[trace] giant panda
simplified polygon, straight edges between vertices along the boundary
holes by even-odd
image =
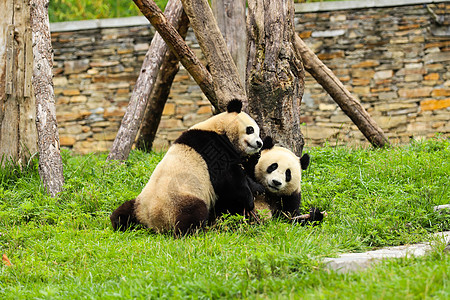
[[[272,217],[293,220],[300,215],[301,191],[301,174],[302,170],[306,170],[310,162],[310,156],[306,153],[300,158],[296,156],[293,152],[283,147],[275,145],[272,137],[265,137],[263,145],[259,157],[256,155],[252,156],[253,161],[246,166],[250,177],[263,186],[265,191],[263,195],[257,195],[255,202],[256,209],[269,209]],[[324,214],[316,208],[311,208],[309,217],[301,220],[301,222],[312,221],[322,221]]]
[[[231,100],[227,106],[227,111],[214,116],[193,126],[183,133],[171,146],[152,174],[148,182],[136,199],[125,202],[113,212],[110,217],[114,230],[123,230],[141,224],[159,233],[173,231],[175,235],[188,233],[208,221],[210,213],[218,198],[222,203],[232,198],[239,202],[248,210],[253,210],[253,196],[247,181],[245,173],[241,166],[242,160],[247,156],[258,152],[262,146],[262,141],[259,136],[259,127],[251,117],[242,111],[242,102],[238,100]]]

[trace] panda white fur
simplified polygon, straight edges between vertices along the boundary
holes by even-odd
[[[177,234],[184,234],[208,221],[217,199],[226,204],[231,199],[236,200],[249,210],[253,209],[253,196],[247,181],[245,172],[240,165],[244,157],[258,152],[263,144],[259,136],[259,128],[254,120],[248,114],[241,112],[242,104],[239,100],[231,100],[227,107],[227,112],[221,113],[193,126],[182,134],[169,149],[164,157],[155,169],[143,190],[135,199],[126,202],[116,209],[110,217],[114,230],[124,230],[137,224],[141,224],[158,232],[167,232],[172,230]]]
[[[299,215],[299,209],[301,201],[301,171],[306,169],[309,166],[310,158],[308,154],[304,154],[301,158],[297,157],[293,152],[283,147],[275,146],[271,137],[266,137],[258,160],[254,168],[250,164],[249,174],[256,182],[264,186],[265,191],[264,194],[256,197],[255,202],[256,209],[269,209],[273,217],[290,218]]]

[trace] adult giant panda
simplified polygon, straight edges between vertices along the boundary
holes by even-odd
[[[240,164],[244,157],[258,152],[263,144],[259,136],[259,128],[254,120],[248,114],[241,112],[242,104],[240,100],[233,100],[228,103],[226,112],[221,113],[193,126],[182,134],[169,149],[164,157],[155,169],[148,182],[140,194],[134,199],[126,202],[116,209],[110,217],[114,230],[124,230],[137,224],[141,224],[158,232],[165,232],[174,230],[175,234],[184,234],[207,221],[217,199],[223,202],[232,199],[244,204],[247,210],[252,210],[254,205],[252,192],[249,187],[246,175]]]
[[[297,157],[293,152],[283,147],[275,146],[274,142],[271,137],[265,137],[259,159],[253,156],[253,161],[248,164],[246,169],[250,176],[258,183],[263,185],[265,190],[264,195],[256,196],[255,205],[257,209],[265,208],[269,208],[272,216],[290,219],[297,217],[300,213],[299,209],[301,201],[301,171],[307,169],[310,162],[310,158],[308,154],[304,154],[301,158]],[[310,212],[310,216],[302,221],[322,221],[324,214],[314,207]]]

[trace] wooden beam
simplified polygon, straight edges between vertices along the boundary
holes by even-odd
[[[297,54],[302,60],[305,68],[328,93],[341,108],[344,112],[354,123],[374,147],[382,147],[390,144],[385,136],[382,130],[371,117],[362,106],[351,94],[337,77],[333,73],[314,53],[298,35],[295,35],[295,39],[294,44]]]
[[[168,49],[167,45],[158,33],[153,38],[148,51],[145,56],[143,64],[134,88],[126,111],[108,157],[107,160],[126,160],[128,157],[142,121],[150,94],[152,90],[165,55]],[[166,13],[167,21],[176,25],[179,21],[183,10],[180,0],[170,0],[166,7]]]
[[[218,110],[218,103],[215,91],[214,90],[214,84],[211,75],[187,45],[176,29],[172,26],[154,1],[150,0],[133,0],[134,2],[145,16],[155,28],[164,40],[196,82],[205,95],[214,107]]]
[[[247,105],[247,102],[245,90],[243,84],[239,78],[238,71],[229,51],[215,19],[211,9],[207,0],[181,0],[186,13],[189,18],[190,22],[203,53],[205,56],[213,79],[215,92],[217,96],[220,110],[224,110],[228,102],[233,99],[240,99],[244,104],[244,109]]]

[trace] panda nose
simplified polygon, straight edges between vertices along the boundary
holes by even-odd
[[[280,186],[282,183],[277,180],[272,180],[272,183],[276,186]]]
[[[256,143],[258,148],[261,148],[262,146],[262,142],[258,140]]]

